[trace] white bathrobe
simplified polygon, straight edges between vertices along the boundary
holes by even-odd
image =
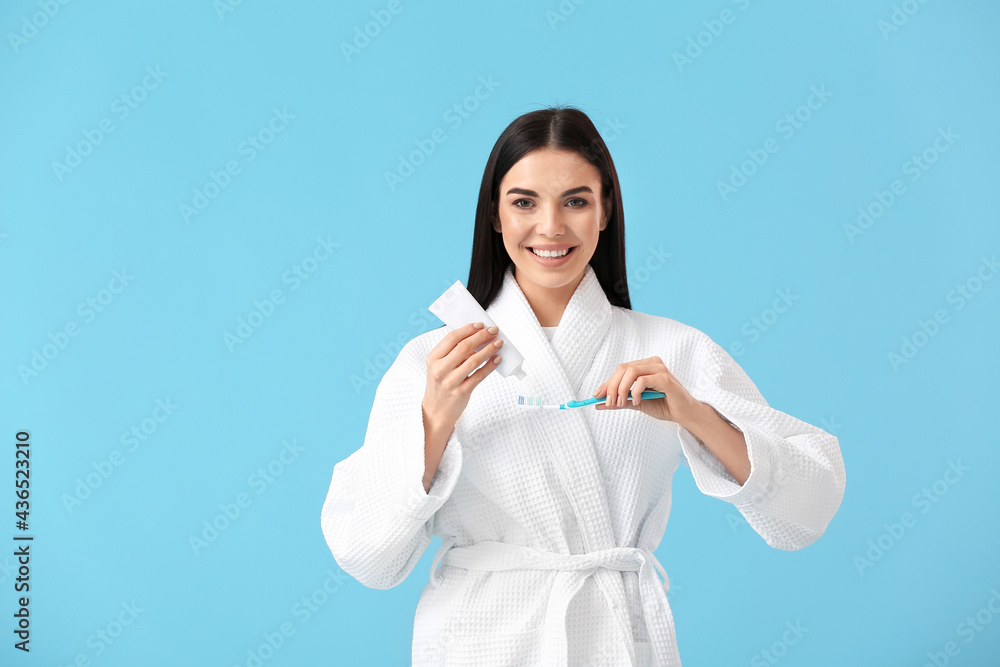
[[[377,387],[363,446],[335,466],[320,522],[338,566],[367,587],[387,590],[406,579],[435,534],[443,539],[415,613],[411,664],[486,667],[494,665],[681,665],[667,596],[669,581],[654,553],[662,538],[671,507],[671,479],[681,462],[688,466],[700,492],[732,504],[772,548],[798,550],[818,539],[839,507],[845,487],[845,470],[836,436],[770,407],[738,364],[703,332],[674,320],[611,306],[589,264],[550,343],[508,267],[501,292],[486,311],[525,358],[526,379],[504,378],[494,371],[477,387],[450,437],[428,494],[423,490],[424,438],[421,405],[426,385],[426,356],[449,330],[443,326],[415,337],[405,345]],[[545,404],[585,399],[623,363],[656,355],[694,397],[709,404],[744,434],[751,464],[750,476],[741,487],[706,446],[680,425],[628,409],[598,411],[592,406],[570,410],[535,410],[517,406],[517,396],[540,397]]]

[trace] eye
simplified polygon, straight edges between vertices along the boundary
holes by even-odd
[[[568,201],[572,202],[577,201],[582,203],[578,206],[571,206],[571,208],[581,208],[587,205],[588,204],[587,200],[586,200],[582,198],[574,198]]]
[[[534,203],[530,201],[532,200],[525,199],[521,199],[515,200],[513,203],[514,207],[521,208],[528,208],[523,206],[519,206],[517,205],[521,202],[526,202],[530,204]]]

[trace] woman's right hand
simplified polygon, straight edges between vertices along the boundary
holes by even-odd
[[[426,420],[450,432],[467,406],[472,390],[495,369],[501,358],[499,354],[473,373],[476,368],[499,351],[503,342],[501,338],[475,353],[476,348],[495,337],[498,331],[496,327],[486,328],[481,321],[451,331],[433,348],[426,358],[427,368],[427,384],[422,406]]]

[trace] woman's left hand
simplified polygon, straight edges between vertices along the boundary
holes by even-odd
[[[682,424],[695,414],[702,403],[693,397],[668,369],[659,357],[654,356],[645,359],[619,364],[615,372],[610,379],[600,385],[593,395],[595,397],[607,396],[608,401],[596,404],[596,409],[637,409],[657,419],[674,421]],[[646,390],[663,392],[666,396],[661,398],[641,399],[640,394]],[[630,402],[627,398],[631,390],[633,398]]]

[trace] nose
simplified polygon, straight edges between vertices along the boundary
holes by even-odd
[[[565,231],[565,223],[563,219],[562,212],[558,206],[550,206],[541,211],[540,210],[536,225],[536,229],[539,234],[549,237],[554,237],[561,236]]]

